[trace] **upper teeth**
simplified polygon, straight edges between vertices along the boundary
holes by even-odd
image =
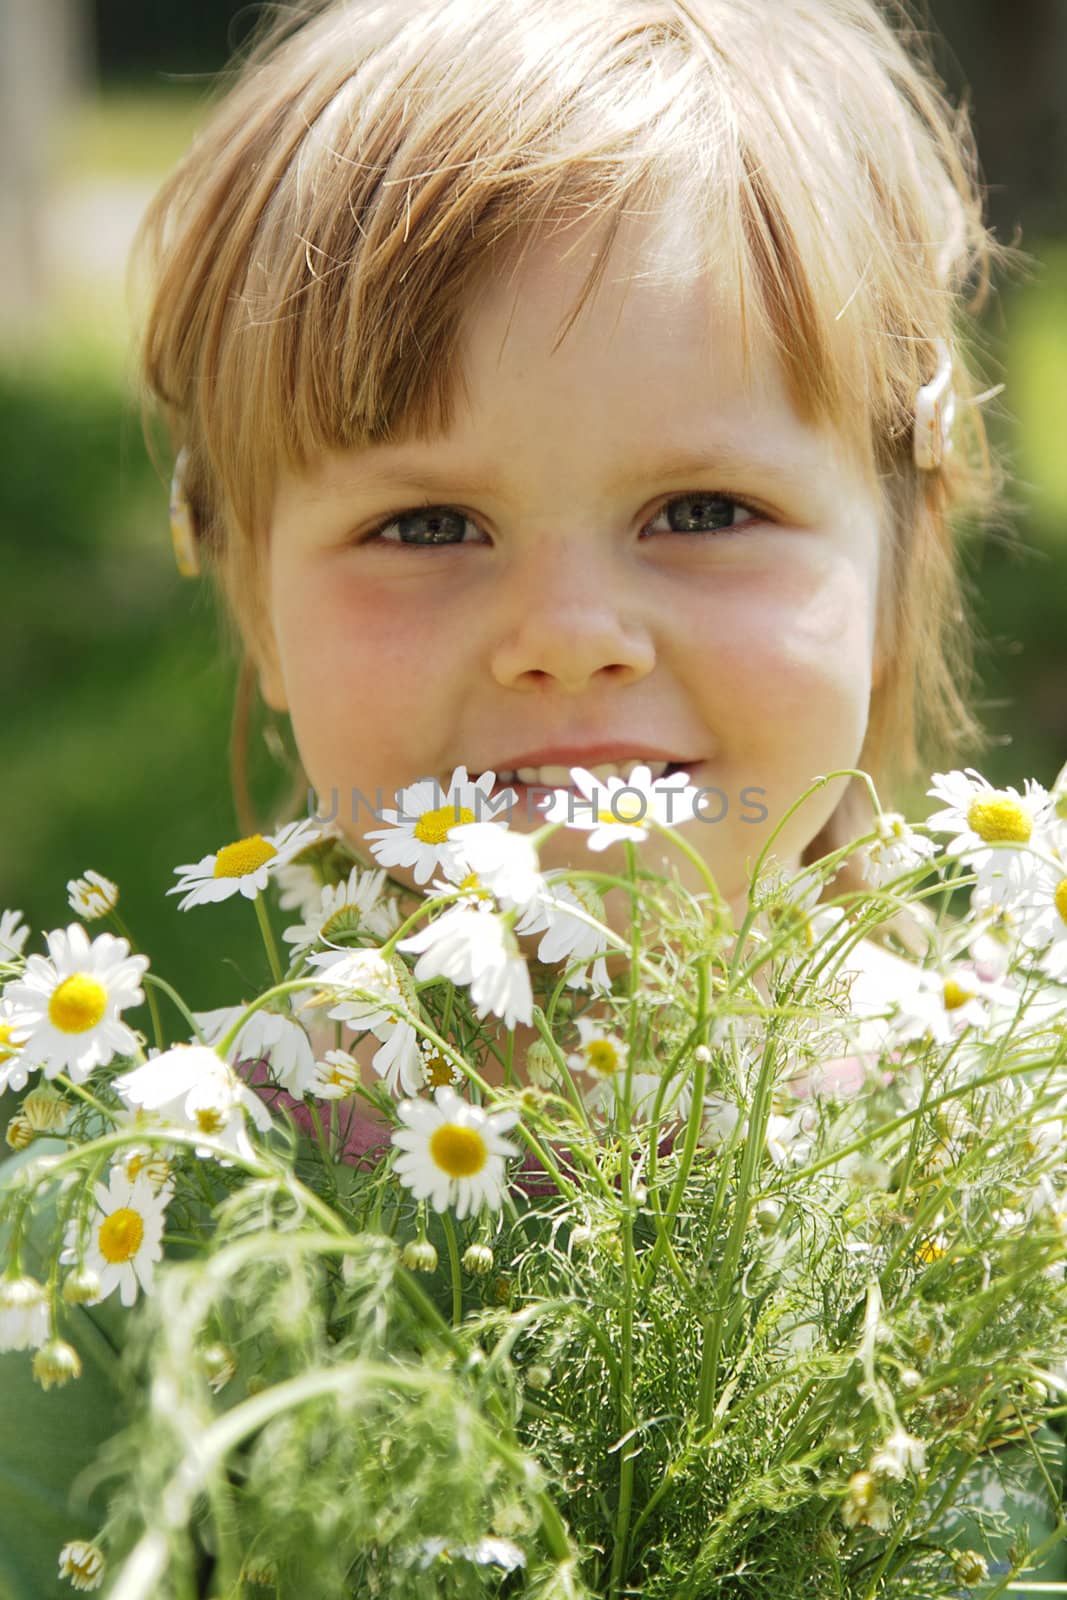
[[[499,771],[496,776],[498,784],[518,783],[554,788],[571,786],[570,768],[558,765],[547,765],[538,767],[531,766]],[[665,761],[657,761],[634,759],[621,763],[601,763],[585,768],[592,776],[601,781],[614,777],[625,779],[629,777],[637,764],[644,764],[649,770],[653,780],[664,775],[672,763]]]

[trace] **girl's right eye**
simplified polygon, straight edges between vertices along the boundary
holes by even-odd
[[[474,526],[470,518],[453,507],[445,506],[427,506],[407,509],[393,514],[379,522],[360,542],[365,543],[405,544],[425,548],[474,542],[464,539],[465,526]]]

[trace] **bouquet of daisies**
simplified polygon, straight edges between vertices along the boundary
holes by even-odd
[[[242,1005],[198,1014],[134,950],[113,883],[93,872],[69,885],[77,921],[31,953],[17,912],[0,920],[0,1088],[21,1092],[1,1202],[0,1349],[22,1350],[46,1389],[85,1381],[82,1361],[103,1320],[120,1353],[128,1405],[97,1467],[108,1486],[106,1523],[55,1553],[72,1586],[133,1600],[194,1596],[599,1597],[661,1599],[994,1595],[1062,1539],[1062,1447],[1051,1426],[1067,1409],[1067,768],[1052,789],[996,790],[974,771],[934,777],[940,809],[918,829],[881,810],[862,840],[792,877],[761,855],[739,923],[681,833],[695,800],[686,780],[636,769],[626,784],[575,770],[532,836],[478,817],[494,775],[406,789],[370,841],[378,866],[361,865],[341,837],[308,820],[231,844],[177,874],[183,910],[243,894],[260,922],[270,983]],[[589,869],[542,871],[538,849],[559,826],[585,829]],[[650,835],[691,858],[703,888],[649,870],[639,847]],[[864,889],[834,893],[839,867],[858,851]],[[629,872],[597,871],[598,850],[621,840]],[[267,898],[273,889],[288,920],[279,942]],[[407,867],[419,893],[386,876]]]

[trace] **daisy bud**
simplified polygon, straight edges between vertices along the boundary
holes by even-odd
[[[209,1386],[217,1394],[235,1375],[236,1365],[232,1352],[222,1343],[213,1343],[202,1348],[199,1358]]]
[[[409,1270],[430,1273],[435,1272],[438,1262],[438,1254],[432,1243],[424,1236],[406,1243],[401,1253],[402,1264]]]
[[[242,1567],[241,1577],[245,1583],[260,1587],[268,1588],[276,1585],[278,1580],[278,1570],[276,1564],[272,1561],[256,1557],[250,1557]]]
[[[38,1347],[48,1340],[50,1329],[49,1304],[47,1291],[41,1283],[28,1275],[0,1280],[0,1351],[24,1350]]]
[[[921,1374],[915,1368],[904,1368],[899,1375],[899,1381],[902,1388],[910,1391],[916,1389],[922,1382]]]
[[[759,1231],[766,1236],[770,1236],[776,1231],[781,1215],[781,1207],[776,1201],[765,1199],[758,1202],[755,1209],[754,1218]]]
[[[32,1365],[33,1377],[47,1391],[53,1387],[60,1387],[82,1375],[82,1362],[77,1352],[70,1344],[55,1338],[42,1346],[35,1354]]]
[[[869,1526],[878,1531],[886,1531],[890,1521],[890,1506],[878,1490],[877,1481],[871,1473],[862,1471],[854,1474],[849,1479],[846,1496],[841,1508],[841,1517],[847,1527]]]
[[[525,1374],[527,1386],[535,1390],[545,1390],[551,1382],[552,1376],[551,1369],[543,1365],[532,1365]]]
[[[953,1552],[953,1566],[956,1579],[966,1586],[971,1587],[988,1579],[989,1573],[988,1563],[980,1553],[971,1550]]]
[[[98,1545],[77,1539],[65,1545],[59,1554],[59,1576],[69,1582],[77,1590],[87,1591],[99,1588],[103,1580],[106,1564],[105,1556]]]
[[[695,1061],[705,1065],[711,1062],[712,1057],[710,1049],[705,1044],[700,1044],[695,1047],[693,1054]]]
[[[15,1114],[10,1120],[5,1131],[5,1140],[10,1148],[16,1151],[26,1149],[36,1136],[36,1131],[32,1126],[28,1118],[21,1112]]]
[[[539,1039],[532,1042],[527,1048],[525,1058],[526,1075],[529,1082],[535,1086],[543,1088],[552,1086],[557,1082],[558,1076],[555,1059],[550,1048],[544,1040]]]
[[[102,1285],[96,1272],[87,1266],[83,1265],[76,1268],[65,1277],[61,1293],[63,1300],[69,1305],[87,1305],[97,1303],[101,1297]]]
[[[486,1275],[493,1269],[494,1259],[492,1249],[484,1243],[474,1243],[467,1248],[462,1259],[462,1264],[465,1270],[473,1275],[480,1276]]]
[[[76,917],[82,917],[83,922],[98,922],[99,918],[104,917],[118,905],[118,884],[91,869],[83,878],[71,878],[67,886],[67,903]]]
[[[573,1229],[570,1238],[570,1244],[572,1251],[582,1252],[592,1247],[595,1239],[594,1230],[586,1224],[580,1224]]]
[[[69,1103],[46,1084],[42,1084],[26,1095],[22,1103],[21,1112],[35,1132],[56,1132],[64,1127],[69,1117],[71,1108]]]
[[[115,883],[93,870],[87,870],[84,876],[67,882],[68,902],[72,910],[85,921],[99,920],[115,909],[119,899],[119,889]]]
[[[604,1232],[597,1238],[597,1245],[601,1252],[617,1263],[622,1262],[623,1250],[621,1238],[616,1232]]]

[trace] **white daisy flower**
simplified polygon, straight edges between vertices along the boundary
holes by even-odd
[[[29,928],[22,923],[22,913],[17,910],[5,910],[0,913],[0,962],[6,963],[20,959],[25,942],[29,935]]]
[[[249,899],[264,891],[271,875],[320,837],[320,830],[310,821],[303,819],[288,824],[272,835],[264,836],[257,834],[234,842],[192,864],[184,865],[174,869],[179,882],[166,893],[183,895],[178,908],[185,910],[197,905],[220,902],[238,893]]]
[[[392,1020],[395,1007],[406,1002],[398,971],[379,949],[359,948],[345,951],[330,950],[311,954],[309,961],[322,988],[344,993],[343,1012],[340,1005],[328,1015],[345,1021],[354,1029],[374,1029],[382,1020]]]
[[[514,790],[504,789],[489,802],[496,779],[493,771],[484,772],[475,780],[469,779],[466,766],[456,767],[447,785],[443,787],[437,778],[424,778],[396,793],[397,809],[385,809],[381,817],[391,826],[367,834],[366,839],[376,859],[385,867],[411,867],[417,884],[425,884],[450,857],[449,831],[456,826],[481,821],[510,807],[517,798]]]
[[[592,885],[580,880],[572,883],[559,882],[550,876],[543,897],[528,910],[514,928],[517,935],[544,933],[537,950],[537,959],[545,964],[585,962],[585,966],[571,973],[567,980],[567,987],[582,990],[591,988],[598,993],[607,993],[612,988],[604,957],[611,941],[605,928],[591,925],[590,918],[603,925],[605,918],[605,908],[602,898]]]
[[[359,1064],[351,1054],[343,1050],[335,1049],[326,1052],[323,1060],[316,1063],[316,1076],[310,1091],[319,1098],[333,1100],[348,1098],[354,1094],[361,1077]]]
[[[688,783],[688,773],[677,773],[653,779],[648,765],[637,764],[626,781],[614,774],[604,781],[581,767],[571,768],[571,777],[581,797],[577,800],[572,790],[558,790],[541,803],[546,820],[589,832],[588,848],[598,852],[621,840],[640,842],[647,839],[652,824],[676,827],[692,819],[698,790]]]
[[[243,1061],[266,1061],[275,1080],[294,1098],[301,1099],[311,1088],[316,1076],[316,1065],[312,1045],[305,1029],[292,1018],[274,1011],[261,1008],[250,1016],[231,1045],[227,1059],[234,1066]],[[217,1046],[243,1014],[245,1007],[235,1006],[193,1013],[207,1045]]]
[[[930,860],[938,853],[934,842],[916,833],[898,812],[880,813],[875,819],[877,837],[864,848],[861,865],[864,876],[874,887],[879,888]]]
[[[614,1096],[625,1074],[628,1061],[628,1049],[624,1041],[601,1022],[585,1017],[579,1017],[576,1024],[579,1035],[578,1049],[566,1055],[567,1064],[574,1070],[590,1075],[594,1086],[588,1098],[592,1102],[599,1102]]]
[[[169,1186],[157,1191],[146,1174],[139,1174],[132,1182],[119,1168],[110,1170],[108,1186],[95,1185],[96,1209],[89,1220],[88,1239],[83,1236],[81,1219],[73,1219],[67,1229],[61,1264],[82,1263],[98,1275],[101,1301],[118,1288],[123,1306],[133,1306],[140,1289],[151,1292],[155,1264],[163,1257],[162,1237],[166,1207],[172,1195]]]
[[[1044,972],[1055,981],[1067,981],[1067,864],[1042,863],[1035,875],[1025,902],[1025,918],[1020,935],[1021,944],[1039,953],[1038,962]]]
[[[867,1526],[878,1532],[887,1531],[891,1524],[891,1507],[887,1499],[879,1492],[877,1479],[870,1472],[857,1472],[850,1477],[840,1513],[846,1527]]]
[[[74,1589],[84,1591],[95,1590],[101,1586],[106,1570],[106,1560],[102,1551],[96,1544],[76,1539],[63,1546],[59,1558],[59,1577],[71,1583]]]
[[[767,1153],[774,1164],[781,1168],[802,1163],[810,1156],[814,1146],[814,1134],[818,1124],[818,1115],[811,1106],[803,1106],[787,1117],[773,1112],[768,1118],[765,1139],[765,1146]]]
[[[297,910],[303,916],[318,906],[323,884],[318,872],[311,866],[305,863],[294,861],[284,864],[276,869],[273,878],[278,894],[278,908],[287,911]]]
[[[0,1351],[17,1351],[40,1347],[48,1340],[51,1330],[48,1292],[43,1284],[29,1276],[0,1279]]]
[[[462,1085],[465,1080],[463,1073],[457,1065],[441,1054],[436,1044],[431,1039],[423,1039],[418,1042],[421,1056],[424,1086],[432,1090],[445,1085],[456,1087]]]
[[[104,917],[116,907],[119,899],[119,889],[115,883],[90,868],[82,878],[75,878],[67,882],[68,902],[73,912],[87,921],[97,920]]]
[[[450,1562],[458,1558],[480,1566],[496,1566],[509,1573],[525,1565],[526,1558],[524,1552],[510,1540],[499,1538],[483,1538],[474,1546],[452,1545],[441,1537],[424,1539],[419,1547],[419,1566],[424,1572],[440,1557]]]
[[[1019,996],[1010,986],[984,979],[973,968],[957,967],[945,972],[934,970],[920,972],[914,990],[897,997],[890,1016],[887,1043],[896,1045],[927,1037],[940,1044],[948,1044],[968,1026],[985,1034],[1018,1011]]]
[[[116,1079],[114,1087],[127,1106],[157,1113],[164,1122],[205,1135],[247,1161],[256,1156],[246,1131],[246,1113],[262,1133],[271,1127],[270,1113],[259,1097],[248,1088],[228,1064],[206,1045],[180,1045],[149,1060],[145,1065]],[[197,1146],[196,1153],[203,1157],[214,1157],[217,1153],[213,1147]]]
[[[116,1054],[131,1054],[139,1049],[137,1035],[118,1018],[123,1010],[143,1003],[140,981],[149,963],[143,955],[130,956],[127,940],[103,932],[91,942],[81,924],[72,924],[65,930],[55,930],[47,935],[48,958],[31,954],[22,977],[8,984],[3,995],[22,1014],[32,1030],[23,1047],[26,1066],[41,1066],[49,1079],[64,1071],[77,1083],[84,1082],[95,1067],[108,1064]]]
[[[578,1019],[579,1048],[565,1058],[574,1070],[587,1073],[593,1082],[584,1097],[589,1108],[605,1115],[613,1115],[619,1108],[626,1090],[627,1048],[622,1039],[599,1023],[585,1017]],[[659,1073],[634,1071],[629,1076],[630,1116],[633,1122],[638,1123],[651,1118],[660,1098],[661,1114],[670,1120],[687,1114],[692,1099],[689,1086],[670,1085],[660,1097],[662,1080]]]
[[[540,871],[536,851],[528,836],[509,830],[505,823],[475,822],[452,827],[447,840],[452,854],[452,875],[475,874],[480,887],[490,892],[504,909],[524,911],[536,902],[545,889],[545,881]]]
[[[945,848],[946,854],[960,857],[974,869],[980,888],[988,892],[1000,889],[1008,893],[1020,878],[1027,878],[1031,870],[1029,846],[1039,847],[1051,816],[1051,798],[1041,786],[1027,779],[1024,796],[1013,788],[995,789],[976,769],[934,775],[928,795],[945,803],[944,809],[926,819],[928,829],[954,835]]]
[[[966,948],[979,975],[987,980],[998,981],[1004,977],[1023,948],[1024,916],[1021,911],[1001,905],[982,908],[972,897],[973,919],[973,934]]]
[[[353,867],[347,879],[337,884],[320,887],[316,900],[301,907],[304,921],[283,931],[283,940],[292,946],[294,956],[301,955],[320,942],[330,944],[357,933],[368,933],[379,939],[387,939],[399,924],[400,916],[394,899],[383,900],[382,889],[386,876],[385,870],[361,872],[358,867]]]
[[[703,1104],[704,1117],[698,1142],[716,1153],[728,1147],[734,1137],[734,1131],[742,1116],[737,1103],[715,1092],[705,1096]],[[747,1118],[738,1137],[743,1138],[747,1132]]]
[[[309,813],[309,818],[320,830],[312,843],[315,849],[309,851],[309,859],[301,859],[301,854],[287,861],[272,871],[272,877],[280,909],[287,911],[298,910],[302,914],[318,905],[320,893],[323,886],[323,875],[316,861],[320,862],[329,856],[333,844],[342,840],[342,832],[335,822],[318,823],[317,818]]]
[[[448,1085],[437,1088],[433,1103],[427,1100],[402,1101],[397,1112],[405,1126],[393,1134],[392,1142],[401,1152],[394,1167],[400,1180],[418,1200],[428,1198],[439,1213],[451,1206],[459,1221],[485,1207],[496,1210],[502,1205],[506,1181],[504,1159],[520,1155],[517,1147],[501,1136],[518,1122],[518,1111],[489,1113],[461,1099]]]
[[[371,1063],[392,1094],[417,1094],[423,1086],[424,1078],[416,1028],[401,1013],[403,1009],[418,1015],[418,1001],[405,967],[391,964],[377,949],[359,949],[345,952],[321,952],[310,957],[310,963],[320,970],[323,986],[339,991],[339,1001],[327,1012],[330,1019],[342,1021],[354,1031],[369,1031],[382,1042]]]
[[[903,1481],[909,1472],[920,1473],[926,1468],[926,1448],[922,1440],[898,1426],[886,1439],[881,1446],[872,1456],[869,1469],[872,1474],[897,1481]]]
[[[32,1031],[32,1023],[27,1013],[20,1011],[6,996],[0,995],[0,1094],[9,1089],[17,1091],[25,1087],[32,1064],[28,1062],[22,1051],[22,1046]]]
[[[513,1028],[516,1022],[531,1023],[533,999],[527,964],[506,921],[486,905],[459,904],[445,911],[419,932],[399,942],[398,948],[419,955],[415,970],[416,981],[445,976],[457,985],[468,985],[480,1019],[490,1011],[503,1019],[507,1028]]]

